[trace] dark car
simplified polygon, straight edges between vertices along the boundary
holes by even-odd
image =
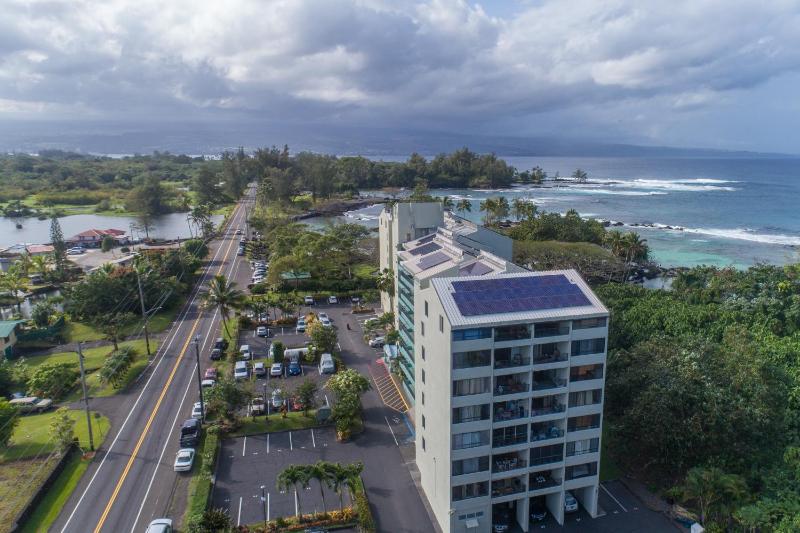
[[[213,360],[217,360],[221,359],[222,355],[222,351],[217,348],[213,348],[210,354],[210,359]]]
[[[288,366],[288,374],[292,376],[296,376],[301,374],[302,372],[300,364],[296,361],[291,361]]]
[[[228,345],[228,341],[221,337],[220,337],[215,340],[214,347],[215,349],[219,349],[223,351],[227,349]]]
[[[543,502],[536,502],[531,504],[530,513],[530,517],[531,521],[538,522],[545,520],[548,514],[547,508]]]
[[[192,418],[185,421],[182,425],[180,432],[180,443],[181,447],[195,447],[199,442],[201,427],[200,420]]]

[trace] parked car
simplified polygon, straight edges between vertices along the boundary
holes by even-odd
[[[264,414],[266,409],[265,406],[265,402],[264,398],[260,395],[255,395],[252,399],[248,409],[250,416],[255,416]]]
[[[218,348],[213,348],[211,351],[210,355],[210,359],[213,360],[218,360],[222,358],[222,351]]]
[[[204,379],[207,379],[216,380],[216,379],[218,375],[218,371],[216,367],[210,367],[205,370],[204,377]]]
[[[247,379],[249,376],[249,369],[246,361],[237,361],[235,365],[234,372],[234,379],[238,381],[239,380]]]
[[[174,471],[179,472],[190,471],[192,468],[195,455],[195,450],[192,448],[182,448],[177,452],[174,464]]]
[[[52,407],[53,403],[51,399],[41,399],[35,396],[28,396],[30,397],[13,398],[9,403],[17,408],[21,414],[38,413],[43,412]]]
[[[67,249],[66,253],[68,254],[66,255],[80,255],[84,253],[86,251],[81,247],[73,247],[68,249]]]
[[[531,521],[538,522],[544,521],[546,519],[548,512],[546,505],[541,501],[537,501],[531,504],[530,513],[530,517]]]
[[[371,339],[370,338],[369,345],[371,347],[378,348],[382,348],[385,344],[385,337],[381,336],[379,336]]]
[[[201,427],[200,419],[192,418],[185,421],[182,425],[180,432],[180,445],[183,447],[193,447],[197,446],[200,437]]]
[[[320,322],[323,327],[332,327],[332,323],[330,319],[328,318],[324,318],[320,320]]]
[[[195,402],[192,409],[192,415],[191,413],[192,418],[195,418],[199,420],[203,420],[204,416],[203,415],[203,404],[200,402]]]
[[[296,376],[301,374],[302,373],[302,369],[300,365],[297,361],[293,361],[289,363],[288,368],[288,374],[291,376]]]
[[[270,370],[270,376],[273,377],[281,377],[283,374],[283,367],[282,363],[278,362],[272,364]]]
[[[578,503],[574,496],[569,491],[565,492],[564,507],[565,512],[570,513],[578,511]]]
[[[306,330],[306,324],[305,319],[301,318],[297,320],[296,328],[296,332],[299,333],[304,333]]]
[[[263,326],[259,326],[256,330],[256,335],[260,337],[267,337],[269,333],[267,327]]]
[[[228,341],[223,338],[224,337],[218,337],[220,338],[216,338],[214,345],[214,349],[219,349],[223,351],[227,349],[228,345]]]
[[[265,363],[261,362],[256,362],[253,369],[254,374],[258,377],[262,377],[266,375],[266,370]]]
[[[304,297],[304,301],[305,305],[314,305],[314,299],[311,295],[307,295],[305,296]]]
[[[324,312],[320,312],[318,315],[318,319],[321,321],[325,320],[329,320],[329,316]]]
[[[208,379],[203,379],[201,382],[201,388],[205,389],[213,387],[216,383],[216,379],[212,378],[206,378]]]
[[[320,357],[319,365],[318,370],[320,375],[325,374],[333,374],[336,370],[335,363],[330,353],[323,353]]]
[[[333,305],[334,304],[338,304],[338,300],[337,296],[333,295],[330,295],[328,299],[328,303]]]
[[[272,407],[277,409],[282,406],[284,401],[282,397],[282,393],[281,389],[275,389],[272,394],[272,400],[271,398]]]
[[[252,353],[251,355],[250,346],[245,344],[240,346],[240,356],[242,359],[247,360],[251,359]]]
[[[159,518],[151,521],[145,533],[173,533],[172,520],[167,518]]]

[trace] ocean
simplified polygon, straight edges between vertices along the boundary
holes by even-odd
[[[502,157],[521,171],[539,165],[552,177],[556,172],[569,177],[577,167],[588,172],[590,184],[546,183],[544,187],[520,186],[504,190],[466,189],[433,190],[432,194],[471,199],[473,210],[466,217],[479,222],[482,215],[478,208],[480,201],[491,196],[505,196],[510,200],[519,197],[535,203],[540,210],[562,212],[575,208],[581,216],[623,222],[621,230],[638,232],[648,242],[654,260],[665,267],[707,265],[745,267],[761,262],[777,264],[800,262],[800,158],[630,158]],[[374,207],[348,214],[348,219],[374,226],[379,208]],[[406,157],[386,156],[372,159],[402,160]],[[640,227],[642,223],[655,227]]]

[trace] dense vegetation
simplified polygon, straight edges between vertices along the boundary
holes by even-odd
[[[800,265],[781,267],[760,265],[745,271],[699,267],[677,277],[673,291],[652,291],[629,285],[608,284],[597,291],[612,313],[609,347],[606,412],[610,443],[615,459],[650,482],[701,511],[709,531],[729,530],[796,531],[800,512],[800,308]]]

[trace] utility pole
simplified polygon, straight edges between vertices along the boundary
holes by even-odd
[[[202,384],[202,380],[200,372],[200,364],[199,341],[199,335],[196,335],[194,341],[196,358],[196,362],[198,385],[200,397],[201,411],[202,420],[201,418],[201,425],[205,417],[205,408],[203,394]]]
[[[89,442],[91,451],[95,451],[93,440],[93,436],[87,391],[84,366],[84,361],[80,342],[77,345],[77,351],[79,358],[79,362],[83,396],[85,407],[85,412],[87,421]]]
[[[151,352],[149,340],[148,323],[148,318],[147,313],[145,308],[145,304],[139,269],[135,269],[137,280],[139,296],[140,297],[141,313],[144,320],[144,330],[146,345],[146,350],[149,359],[151,356]]]

